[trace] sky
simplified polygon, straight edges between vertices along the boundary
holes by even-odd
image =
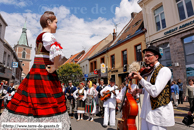
[[[6,28],[5,36],[5,40],[13,47],[18,42],[22,32],[22,28],[26,20],[27,28],[27,32],[28,42],[33,48],[32,55],[35,54],[34,50],[36,37],[41,33],[42,29],[40,25],[39,20],[42,14],[46,11],[53,11],[57,17],[58,21],[58,27],[57,31],[54,35],[59,43],[62,45],[64,54],[68,58],[72,55],[77,53],[83,50],[87,51],[91,46],[97,43],[112,33],[116,23],[117,25],[117,32],[119,33],[124,26],[128,23],[131,18],[131,12],[137,12],[142,11],[140,7],[137,3],[138,0],[0,0],[0,13],[8,25]]]

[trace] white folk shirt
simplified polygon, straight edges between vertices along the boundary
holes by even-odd
[[[115,90],[116,95],[114,95],[111,91],[111,97],[105,101],[104,102],[103,107],[107,107],[110,108],[115,109],[116,105],[116,97],[119,93],[119,90]],[[113,91],[115,89],[119,88],[118,87],[114,85],[112,88],[109,84],[108,86],[107,86],[103,89],[102,89],[100,93],[102,97],[103,95],[104,97],[103,92],[104,92],[108,91],[106,90]]]
[[[154,98],[158,96],[165,87],[168,82],[171,78],[171,72],[169,68],[165,67],[162,68],[161,68],[156,78],[155,84],[153,86],[150,82],[151,77],[153,73],[152,71],[152,74],[148,76],[147,81],[146,80],[142,78],[140,82],[140,83],[145,89],[144,97],[143,102],[141,113],[141,118],[145,119],[148,122],[155,125],[160,126],[167,127],[175,125],[174,116],[173,106],[171,102],[164,106],[159,107],[154,110],[152,110],[151,105],[150,96],[154,97]],[[160,64],[159,62],[155,64],[154,68],[156,68]]]
[[[98,92],[94,87],[90,87],[92,88],[87,89],[86,93],[87,95],[91,95],[95,98],[97,96]]]
[[[82,89],[77,89],[73,94],[73,96],[76,100],[79,96],[75,94],[79,93],[83,93],[81,92],[84,91],[84,95],[82,99],[83,102],[86,98],[86,94],[87,96],[86,91],[86,89],[85,91],[83,87]]]

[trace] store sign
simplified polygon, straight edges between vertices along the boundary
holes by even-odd
[[[159,51],[161,55],[162,57],[163,55],[163,48],[159,47]]]
[[[12,68],[18,68],[18,62],[12,62]]]
[[[96,70],[94,70],[94,74],[98,74],[98,71]]]
[[[192,21],[191,21],[180,26],[165,32],[164,31],[164,35],[166,35],[176,31],[184,28],[190,25],[194,24],[194,20]]]
[[[101,65],[101,73],[106,73],[106,66],[103,62]]]

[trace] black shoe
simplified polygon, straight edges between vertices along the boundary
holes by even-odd
[[[101,113],[100,112],[95,115],[97,116],[101,116]]]
[[[105,125],[102,126],[105,128],[107,128],[107,126]]]

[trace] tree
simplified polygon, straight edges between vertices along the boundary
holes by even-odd
[[[67,85],[68,84],[68,80],[72,80],[73,85],[75,86],[79,85],[79,82],[82,81],[83,73],[82,75],[82,70],[79,64],[73,63],[65,63],[67,64],[63,65],[57,70],[58,76],[61,82]]]

